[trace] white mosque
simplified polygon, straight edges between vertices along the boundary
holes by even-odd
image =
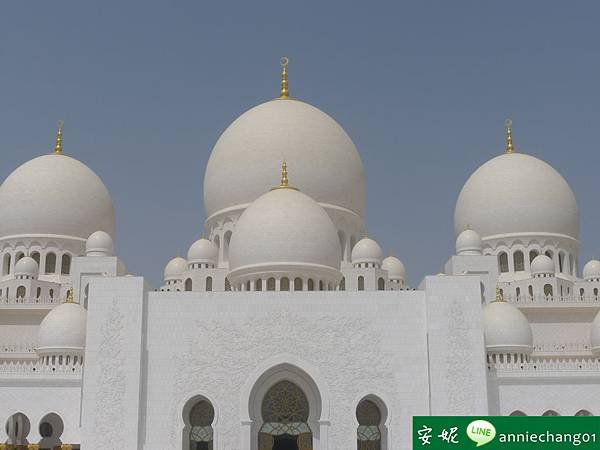
[[[115,219],[110,193],[94,171],[63,152],[61,123],[54,151],[19,166],[0,186],[0,424],[0,449],[279,450],[406,450],[411,448],[411,416],[415,415],[600,415],[600,261],[591,260],[579,272],[579,215],[575,196],[564,178],[548,164],[513,147],[511,123],[507,123],[507,148],[475,171],[462,188],[455,207],[456,254],[450,255],[442,273],[425,277],[416,288],[407,287],[404,263],[394,256],[387,256],[364,226],[365,178],[359,153],[343,128],[324,112],[289,95],[285,60],[279,97],[246,111],[225,130],[213,148],[204,176],[205,236],[190,245],[186,258],[176,257],[165,266],[163,286],[152,289],[143,277],[129,274],[113,246]]]

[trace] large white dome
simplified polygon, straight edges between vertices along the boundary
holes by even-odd
[[[204,200],[207,217],[230,208],[245,207],[271,188],[278,181],[277,176],[280,162],[285,159],[294,170],[294,185],[325,207],[329,205],[349,210],[359,215],[363,213],[365,202],[365,181],[361,159],[351,139],[337,122],[325,113],[306,103],[291,99],[276,99],[257,106],[244,113],[225,130],[215,145],[207,165],[204,181]]]
[[[12,172],[0,186],[0,238],[27,235],[55,235],[80,238],[84,240],[94,232],[101,229],[114,237],[115,218],[110,194],[100,178],[86,166],[75,159],[63,154],[51,154],[38,157],[25,163]]]
[[[485,341],[486,348],[488,352],[497,353],[522,353],[527,354],[531,353],[533,346],[533,339],[531,327],[527,319],[519,309],[512,305],[504,301],[493,301],[484,307],[483,314]]]
[[[564,178],[552,167],[540,159],[521,153],[506,153],[492,159],[484,164],[472,174],[463,187],[456,204],[454,220],[456,237],[467,228],[475,229],[484,240],[500,235],[528,233],[562,235],[577,239],[579,235],[579,216],[575,196]]]
[[[326,271],[339,270],[341,259],[341,247],[335,227],[325,210],[310,197],[294,189],[280,188],[266,193],[251,204],[240,217],[232,237],[229,250],[230,271],[270,271],[279,266],[305,266],[308,271],[322,269]]]
[[[41,354],[56,353],[69,353],[75,351],[82,351],[85,346],[86,332],[86,311],[84,307],[76,303],[71,303],[67,302],[56,307],[48,313],[41,323],[38,332],[38,347],[36,351]]]

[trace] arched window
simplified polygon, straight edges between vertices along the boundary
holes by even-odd
[[[8,252],[4,255],[3,262],[3,275],[7,275],[10,274],[11,256]]]
[[[357,431],[357,450],[381,450],[382,433],[380,428],[382,416],[378,407],[372,400],[362,400],[359,404],[356,410],[356,415],[359,425]]]
[[[322,280],[319,280],[319,290],[322,291],[324,290],[324,284]]]
[[[294,290],[297,291],[302,291],[303,289],[303,281],[301,278],[297,277],[294,280]]]
[[[211,276],[207,276],[205,282],[205,290],[209,292],[210,291],[212,291],[212,286],[213,280]]]
[[[523,412],[519,410],[516,410],[509,414],[509,416],[525,416],[527,415]]]
[[[580,298],[583,299],[584,295],[584,288],[580,288],[579,294],[580,292]]]
[[[550,284],[546,284],[545,286],[544,284],[544,295],[548,297],[553,295],[553,289],[551,285]]]
[[[229,280],[226,276],[225,280],[225,284],[224,285],[225,291],[231,291],[231,285]]]
[[[282,277],[280,281],[280,291],[289,291],[290,285],[290,283],[289,278],[285,277]]]
[[[40,253],[36,251],[36,252],[31,253],[31,255],[30,256],[35,260],[39,268],[40,262]]]
[[[308,291],[314,291],[314,281],[313,279],[309,279],[307,285],[308,283]]]
[[[529,253],[529,262],[531,263],[539,254],[540,253],[536,250],[531,250]]]
[[[521,291],[520,287],[517,287],[516,290],[516,297],[517,301],[520,300],[521,292]]]
[[[273,291],[275,290],[276,282],[275,278],[269,278],[267,281],[267,291]]]
[[[530,285],[528,287],[528,293],[531,298],[533,298],[534,294],[533,287],[534,286]]]
[[[18,252],[16,255],[15,259],[15,263],[17,262],[25,256],[24,252]]]
[[[192,291],[192,280],[191,278],[187,278],[185,282],[185,291]]]
[[[340,280],[339,290],[341,291],[345,291],[345,277],[342,277],[341,282]]]
[[[289,381],[285,380],[277,383],[268,390],[263,399],[261,407],[261,413],[263,422],[258,434],[258,449],[265,449],[291,449],[312,450],[312,432],[308,424],[309,410],[309,402],[303,391],[296,385]]]
[[[21,298],[21,299],[25,297],[26,295],[26,290],[25,286],[19,286],[17,289],[17,298]]]
[[[514,270],[517,271],[523,271],[525,270],[524,263],[524,256],[522,251],[518,250],[513,255]]]
[[[564,262],[565,256],[563,252],[560,252],[559,255],[559,272],[562,273],[564,272]]]
[[[572,254],[569,254],[569,264],[571,275],[575,276],[576,274],[574,264],[574,259]]]
[[[594,296],[594,297],[598,297],[598,288],[594,288],[593,292]]]
[[[60,438],[64,430],[64,424],[60,416],[54,413],[50,413],[42,418],[39,427],[39,433],[42,439],[39,443],[40,448],[55,448],[60,447],[62,443]]]
[[[385,290],[385,282],[384,278],[380,277],[378,280],[378,290],[382,291]]]
[[[49,290],[49,295],[52,300],[54,297],[54,290],[52,289]]]
[[[41,296],[41,287],[38,287],[36,293],[36,298],[38,298],[38,300]]]
[[[255,291],[262,291],[262,279],[257,279],[255,283]]]
[[[549,258],[553,260],[553,252],[550,250],[546,250],[545,253],[545,255],[549,257]]]
[[[22,413],[17,413],[8,418],[6,424],[5,429],[11,443],[16,446],[28,446],[27,437],[30,431],[30,422],[28,418]]]
[[[360,291],[364,291],[364,278],[363,276],[359,276],[358,279],[358,290]]]
[[[544,416],[559,416],[559,415],[556,411],[552,410],[548,410],[541,415]]]
[[[212,425],[214,420],[215,413],[212,404],[206,400],[199,400],[192,408],[189,414],[189,450],[213,450],[213,429]]]
[[[66,275],[70,274],[71,266],[71,256],[68,254],[64,254],[62,255],[61,266],[61,274]]]
[[[575,412],[575,416],[593,416],[593,414],[587,410],[583,409],[584,410],[581,410],[576,413]]]
[[[56,255],[51,252],[46,255],[45,266],[45,272],[46,274],[50,274],[55,273],[56,269]]]
[[[250,291],[251,289],[251,283],[252,282],[248,281],[246,283],[246,291]]]
[[[508,257],[507,253],[503,252],[498,255],[498,260],[499,268],[501,273],[505,273],[509,271],[508,262]]]

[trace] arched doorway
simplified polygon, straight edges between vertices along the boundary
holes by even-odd
[[[295,384],[290,381],[284,380],[273,385],[267,392],[262,400],[261,413],[263,422],[258,434],[258,450],[312,450],[312,432],[308,424],[309,414],[309,402],[304,392]]]
[[[214,409],[211,403],[205,399],[201,399],[194,404],[189,413],[189,450],[213,450],[213,429],[212,425],[214,420],[215,414]]]
[[[382,436],[380,427],[382,420],[382,415],[378,406],[371,400],[365,399],[360,402],[356,410],[356,415],[359,425],[357,431],[357,450],[381,450],[381,446]]]

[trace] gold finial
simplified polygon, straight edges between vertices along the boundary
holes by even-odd
[[[289,58],[285,56],[281,58],[280,63],[282,67],[281,78],[280,99],[285,99],[289,98],[288,80],[287,71],[287,66],[289,62]]]
[[[287,165],[285,160],[284,159],[282,163],[281,178],[280,187],[285,188],[289,187],[288,174],[287,169]]]
[[[502,302],[504,301],[503,294],[502,290],[498,287],[496,289],[496,296],[495,301],[498,302]]]
[[[508,118],[505,122],[506,130],[506,153],[514,153],[515,151],[513,144],[512,135],[512,120]]]
[[[62,139],[63,133],[64,121],[60,120],[58,123],[58,127],[56,137],[56,141],[54,151],[55,154],[62,154],[63,150],[62,145]]]
[[[67,292],[66,304],[67,303],[72,303],[74,302],[73,295],[73,288],[70,288]]]

